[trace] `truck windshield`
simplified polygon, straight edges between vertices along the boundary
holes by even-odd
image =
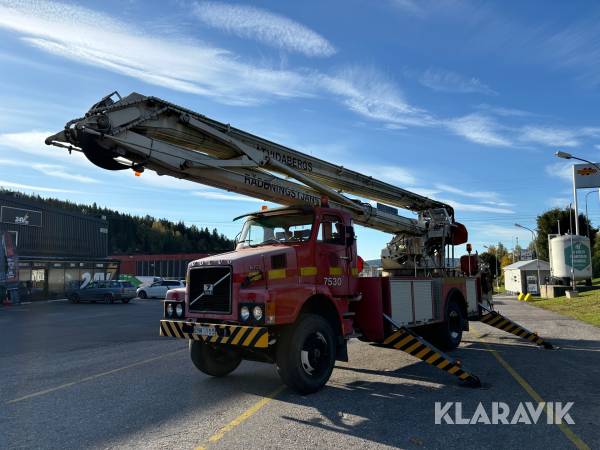
[[[288,215],[282,215],[255,217],[246,221],[237,244],[237,248],[252,247],[265,244],[282,243],[296,243],[310,240],[314,218],[312,214],[292,214]]]

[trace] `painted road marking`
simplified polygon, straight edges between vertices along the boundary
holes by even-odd
[[[278,395],[286,388],[283,384],[253,405],[227,424],[214,434],[208,438],[208,441],[203,445],[196,448],[196,450],[206,450],[207,446],[215,443],[219,441],[229,432],[233,430],[251,417],[273,400]]]
[[[188,351],[188,349],[186,348],[141,361],[125,366],[83,378],[51,388],[36,392],[5,402],[6,404],[10,404],[19,402],[43,395],[67,388],[75,385],[90,381],[134,367],[158,360],[162,359],[167,357],[184,351]]]
[[[515,380],[529,395],[532,398],[539,403],[546,402],[519,373],[495,350],[491,348],[489,344],[481,339],[479,333],[474,331],[473,333],[485,346],[488,350],[495,358],[504,369],[506,369]],[[563,422],[557,425],[566,437],[580,450],[590,450],[590,447]],[[548,413],[547,403],[543,409]]]

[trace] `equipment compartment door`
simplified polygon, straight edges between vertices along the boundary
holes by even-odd
[[[319,277],[318,282],[322,282],[325,286],[329,287],[333,295],[338,296],[342,296],[349,295],[349,277],[350,269],[352,265],[350,249],[346,246],[345,231],[345,225],[339,216],[333,215],[326,215],[322,218],[317,237],[316,256]]]

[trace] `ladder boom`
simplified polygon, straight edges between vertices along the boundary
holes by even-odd
[[[46,139],[45,143],[83,152],[92,163],[108,170],[132,169],[136,171],[153,170],[158,173],[192,181],[284,205],[319,205],[323,196],[327,196],[333,206],[350,212],[356,223],[396,235],[391,258],[398,261],[408,254],[416,265],[416,248],[422,248],[422,257],[442,259],[444,245],[457,243],[453,240],[454,212],[451,206],[378,180],[360,173],[272,142],[163,100],[134,93],[122,99],[116,92],[100,100],[81,118],[68,121],[64,130]],[[400,216],[394,208],[385,205],[406,209],[418,213],[417,219]],[[375,207],[364,200],[384,203]],[[346,194],[354,195],[359,198],[350,198]]]

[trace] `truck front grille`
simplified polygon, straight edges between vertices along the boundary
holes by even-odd
[[[195,267],[190,270],[189,289],[189,311],[194,312],[219,313],[231,313],[231,296],[232,276],[230,267]]]

